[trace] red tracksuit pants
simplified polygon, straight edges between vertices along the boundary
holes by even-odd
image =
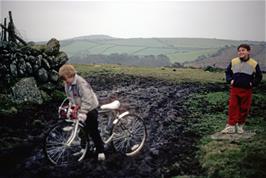
[[[230,90],[229,104],[228,119],[227,123],[230,125],[240,124],[244,124],[248,115],[251,106],[252,96],[252,89],[245,89],[241,88],[231,87]]]

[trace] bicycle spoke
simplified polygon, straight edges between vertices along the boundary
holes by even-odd
[[[58,164],[58,160],[61,158],[63,153],[64,153],[65,149],[63,149],[63,151],[59,153],[58,158],[57,157],[56,161]]]
[[[58,146],[65,145],[63,143],[59,143],[54,141],[53,142],[49,141],[46,145],[47,147],[52,146]]]
[[[117,150],[119,150],[123,152],[126,151],[127,146],[126,148],[125,144],[126,146],[126,141],[122,141],[122,142],[115,143],[117,144],[115,145]]]
[[[122,136],[115,136],[113,137],[113,141],[123,139],[124,137],[124,139],[128,137],[128,136],[120,134]]]
[[[50,150],[49,152],[50,156],[52,159],[53,160],[57,160],[57,158],[59,155],[61,151],[59,153],[58,148],[56,151]],[[56,161],[55,161],[56,163],[58,162]]]

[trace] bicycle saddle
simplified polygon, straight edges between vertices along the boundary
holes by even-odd
[[[112,110],[117,109],[120,107],[120,102],[117,100],[116,100],[111,103],[103,105],[99,108],[103,109],[108,109]]]

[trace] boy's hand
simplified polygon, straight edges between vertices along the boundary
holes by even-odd
[[[81,122],[85,122],[87,118],[87,115],[84,113],[80,113],[78,114],[78,118]]]
[[[70,108],[69,106],[67,113],[67,118],[70,118],[70,116],[72,112],[71,106]]]

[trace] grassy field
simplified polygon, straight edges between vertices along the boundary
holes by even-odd
[[[224,71],[214,72],[212,72],[206,71],[202,69],[182,68],[177,68],[157,67],[159,68],[153,67],[139,67],[131,66],[115,65],[105,64],[107,65],[91,64],[72,64],[76,67],[77,71],[83,75],[87,74],[110,73],[116,73],[120,74],[122,73],[132,75],[147,77],[151,77],[164,80],[167,80],[179,83],[182,82],[189,82],[212,83],[225,83],[225,75]],[[263,74],[263,81],[266,82],[266,74]]]
[[[211,72],[205,71],[202,69],[179,68],[179,69],[173,68],[169,68],[161,67],[163,68],[141,67],[132,67],[117,65],[93,65],[75,64],[75,68],[76,67],[78,72],[82,73],[83,75],[87,74],[108,73],[117,73],[121,74],[122,73],[126,74],[133,75],[156,78],[164,80],[169,80],[175,82],[192,82],[213,83],[223,83],[225,80],[224,73],[222,72]]]
[[[250,115],[247,119],[245,127],[245,131],[257,133],[256,135],[250,139],[246,140],[245,139],[232,141],[228,140],[219,141],[210,139],[210,135],[223,129],[226,123],[228,107],[227,105],[228,101],[228,92],[215,92],[197,95],[196,93],[186,104],[193,113],[188,120],[191,122],[192,130],[202,137],[199,144],[198,158],[202,166],[206,171],[207,177],[216,178],[261,178],[266,176],[266,172],[264,170],[266,166],[266,122],[265,118],[266,96],[259,91],[255,90],[253,97],[253,102]],[[265,88],[266,83],[264,80],[263,84]]]

